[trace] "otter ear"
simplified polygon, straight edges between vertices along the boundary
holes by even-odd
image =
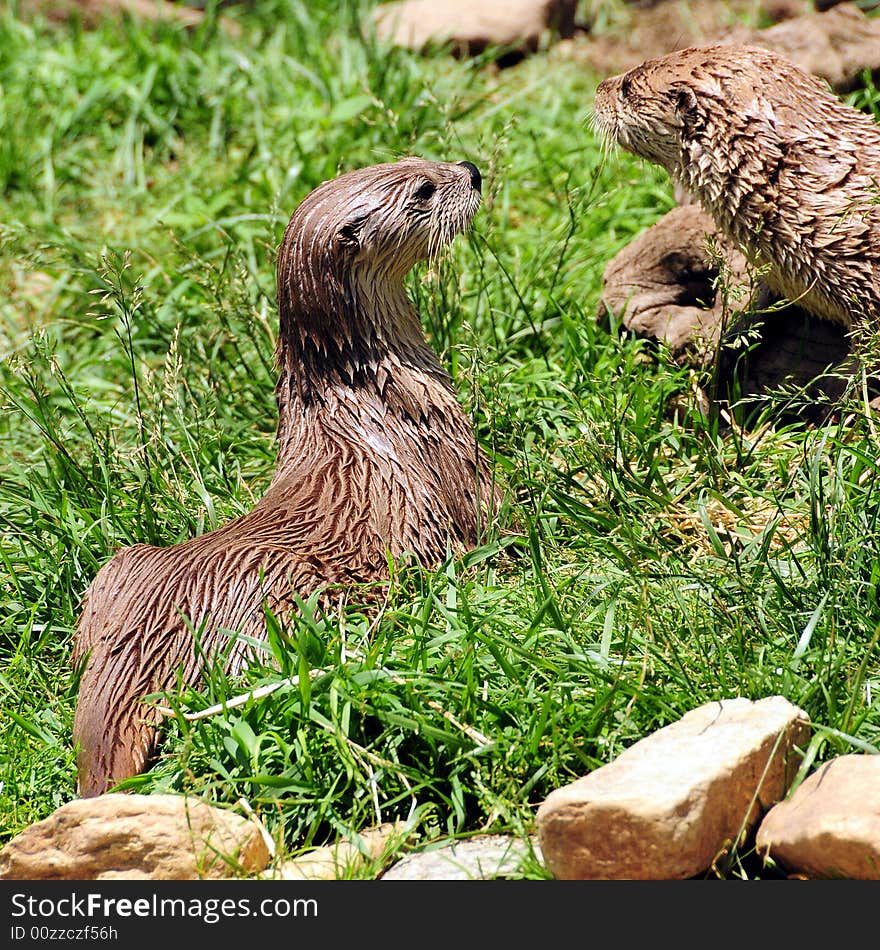
[[[695,129],[699,123],[699,113],[697,97],[691,88],[685,85],[679,85],[673,89],[675,112],[682,124],[683,130],[690,131]]]
[[[339,245],[352,251],[356,251],[360,249],[360,239],[359,235],[360,227],[358,222],[349,222],[341,227],[336,236],[336,240]]]
[[[369,217],[368,213],[358,213],[346,220],[336,233],[335,240],[339,247],[354,252],[359,251],[362,245],[362,240],[366,223]]]

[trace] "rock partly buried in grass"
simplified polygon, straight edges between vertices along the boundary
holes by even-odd
[[[284,880],[339,880],[357,876],[370,864],[379,864],[406,835],[405,822],[386,823],[359,833],[359,844],[352,841],[340,841],[335,844],[311,850],[297,857],[281,863],[276,868],[268,870],[260,876],[265,879]]]
[[[771,858],[790,872],[817,878],[880,879],[880,756],[853,754],[840,757],[821,766],[800,785],[790,799],[775,806],[761,823],[756,840],[757,849],[764,859]]]
[[[265,868],[271,858],[262,828],[253,819],[246,819],[195,798],[173,795],[145,795],[109,794],[96,798],[76,800],[58,808],[50,817],[31,826],[10,841],[0,853],[0,878],[20,880],[96,880],[129,879],[177,880],[208,878],[217,879],[252,874]]]
[[[690,204],[672,210],[623,248],[604,268],[600,314],[609,312],[638,337],[659,341],[668,347],[673,357],[703,365],[717,349],[724,314],[730,312],[731,304],[741,307],[750,293],[747,262],[741,252],[723,238],[711,217],[697,205]]]
[[[75,18],[89,28],[97,27],[104,19],[123,15],[146,21],[164,20],[176,22],[192,30],[204,22],[204,11],[182,3],[169,2],[169,0],[30,0],[23,5],[25,15],[41,15],[52,21],[59,22]],[[220,16],[218,22],[222,29],[230,35],[236,37],[241,35],[240,24],[226,16]]]
[[[747,22],[777,22],[797,17],[811,10],[813,4],[807,0],[712,0],[691,0],[687,3],[671,0],[649,3],[634,0],[625,7],[618,7],[605,25],[595,24],[589,33],[578,33],[569,54],[597,74],[606,75],[624,71],[649,58],[663,55],[673,50],[717,40],[719,33],[726,25],[746,18]]]
[[[827,82],[839,93],[848,92],[862,84],[865,70],[875,74],[880,68],[880,20],[868,17],[853,3],[843,3],[825,12],[812,11],[811,4],[797,0],[764,5],[764,15],[781,22],[759,29],[741,24],[725,27],[736,7],[754,21],[755,4],[728,0],[702,0],[698,3],[681,4],[669,1],[649,7],[638,6],[609,30],[578,38],[570,55],[602,75],[625,71],[645,60],[663,55],[674,50],[707,43],[759,46],[774,50]]]
[[[448,44],[456,55],[476,55],[492,45],[522,52],[535,51],[543,34],[552,30],[562,37],[571,37],[574,31],[575,0],[490,0],[480,3],[469,0],[445,0],[442,4],[432,0],[401,0],[379,6],[373,13],[378,37],[399,46],[421,51],[433,46]]]
[[[815,424],[826,418],[841,398],[860,365],[851,354],[851,342],[846,328],[815,316],[795,305],[782,306],[750,269],[743,254],[718,229],[710,215],[694,203],[673,209],[624,247],[605,267],[598,318],[610,315],[635,336],[664,344],[675,362],[705,370],[715,366],[715,393],[721,402],[748,400],[758,409],[766,394],[784,389],[791,393],[785,413]]]
[[[862,84],[865,71],[876,73],[880,68],[880,21],[868,18],[854,3],[844,3],[825,12],[811,12],[764,29],[753,29],[743,26],[735,27],[721,35],[717,40],[725,44],[759,46],[774,50],[797,64],[803,69],[827,81],[834,90],[840,93],[848,92]]]
[[[530,842],[505,835],[485,835],[408,855],[396,863],[382,876],[381,880],[483,880],[521,876],[522,865],[532,859],[540,861],[540,852],[536,842]]]
[[[743,840],[767,808],[782,799],[800,761],[795,748],[804,744],[809,736],[809,719],[803,711],[780,696],[756,701],[740,698],[706,704],[629,748],[611,763],[550,794],[537,813],[539,840],[545,863],[555,877],[563,879],[686,879],[709,869],[718,857]]]

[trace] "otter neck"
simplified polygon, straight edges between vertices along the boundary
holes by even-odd
[[[768,184],[773,188],[783,156],[781,150],[770,140],[761,151],[749,143],[744,147],[735,140],[729,154],[710,140],[705,142],[702,136],[696,136],[684,146],[682,164],[674,174],[688,191],[699,197],[708,210],[721,219],[719,223],[753,237],[756,226],[762,225],[761,211],[765,210],[765,203],[756,194],[756,183],[763,182],[766,193]]]
[[[402,278],[377,280],[375,271],[354,269],[344,282],[329,281],[308,294],[309,286],[301,286],[296,294],[279,287],[280,328],[277,351],[279,375],[276,390],[278,413],[279,476],[286,461],[302,453],[302,420],[346,407],[343,416],[349,416],[352,407],[373,407],[378,399],[384,413],[412,426],[430,420],[438,411],[462,414],[449,376],[425,340],[418,315],[403,286]]]

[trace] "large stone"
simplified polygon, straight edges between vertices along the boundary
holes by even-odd
[[[540,844],[546,865],[558,879],[685,879],[709,869],[717,857],[744,839],[766,809],[783,797],[800,761],[794,747],[805,744],[810,731],[807,714],[780,696],[756,701],[740,698],[708,703],[630,747],[615,760],[571,784],[552,792],[538,810],[537,823]]]
[[[25,829],[0,851],[0,878],[26,880],[194,879],[231,877],[264,869],[270,857],[263,831],[256,822],[194,798],[174,795],[109,794],[75,801],[61,806],[48,818]]]
[[[396,863],[382,876],[381,880],[481,880],[503,878],[519,875],[522,863],[532,857],[540,861],[540,853],[537,844],[504,835],[484,835],[463,841],[455,841],[443,846],[408,855]]]
[[[163,0],[30,0],[20,6],[20,13],[26,16],[43,16],[52,21],[59,22],[74,18],[87,27],[97,27],[104,18],[125,15],[144,20],[164,20],[175,21],[192,30],[204,22],[204,11],[185,4]],[[239,24],[227,16],[220,16],[217,23],[232,36],[240,36],[242,31]]]
[[[749,295],[747,263],[743,255],[720,234],[712,218],[695,203],[673,209],[623,248],[604,268],[601,306],[617,316],[624,326],[639,337],[652,339],[665,343],[674,358],[686,357],[700,366],[716,351],[724,313],[745,306]]]
[[[789,871],[816,878],[838,878],[880,880],[880,755],[853,754],[840,757],[821,766],[801,784],[790,798],[772,808],[759,827],[756,840],[757,850],[765,859],[769,857]]]
[[[771,49],[793,61],[803,69],[827,81],[832,88],[841,93],[850,91],[860,84],[865,70],[875,74],[880,70],[880,21],[868,18],[854,3],[844,3],[824,12],[809,13],[765,29],[756,30],[740,26],[727,31],[718,38],[720,42],[733,45],[755,45]]]
[[[461,0],[399,0],[379,6],[373,13],[378,36],[397,45],[421,51],[432,44],[450,43],[455,52],[465,54],[479,53],[490,45],[534,50],[544,32],[553,29],[562,37],[573,35],[576,0]]]
[[[764,0],[760,4],[753,0],[690,0],[686,3],[675,0],[653,3],[635,2],[622,7],[601,3],[603,15],[590,32],[577,35],[570,47],[566,43],[565,54],[581,62],[600,76],[608,76],[629,70],[647,59],[664,55],[674,50],[718,41],[719,32],[743,20],[755,25],[758,19],[776,22],[812,10],[811,0]]]
[[[802,0],[780,0],[764,3],[764,13],[779,23],[760,29],[739,22],[744,17],[754,24],[756,8],[754,0],[701,0],[686,4],[669,1],[647,7],[635,4],[612,29],[578,38],[569,52],[574,58],[587,64],[602,77],[626,71],[644,61],[690,46],[720,43],[763,46],[772,49],[825,80],[838,92],[847,92],[859,85],[864,69],[876,74],[880,69],[880,20],[867,17],[855,3],[843,3],[821,13]]]
[[[165,19],[178,21],[188,26],[194,27],[201,23],[204,16],[203,11],[164,0],[30,0],[25,6],[25,12],[32,14],[38,13],[53,21],[62,21],[75,16],[81,19],[86,26],[96,26],[104,18],[124,13],[147,20]]]
[[[710,216],[697,204],[689,203],[673,209],[620,250],[605,266],[599,316],[611,313],[634,335],[663,343],[675,361],[702,369],[715,368],[716,397],[722,402],[738,401],[744,409],[750,402],[759,410],[767,394],[782,388],[804,394],[786,406],[785,415],[820,424],[831,412],[859,370],[846,328],[812,315],[796,305],[783,306],[750,271],[743,254],[719,232]],[[871,393],[878,388],[871,379]]]
[[[279,880],[332,880],[345,879],[360,875],[368,865],[381,862],[397,843],[401,842],[406,836],[405,822],[384,824],[361,832],[359,836],[359,844],[349,841],[340,841],[334,844],[311,850],[297,857],[281,863],[274,869],[264,872],[260,877]]]
[[[200,25],[205,17],[204,11],[181,3],[173,3],[168,0],[28,0],[27,4],[21,4],[23,15],[39,14],[49,20],[60,21],[76,18],[89,27],[97,26],[103,19],[123,14],[142,20],[172,20],[192,29]],[[234,21],[224,16],[219,18],[220,25],[234,36],[241,35],[241,27]]]

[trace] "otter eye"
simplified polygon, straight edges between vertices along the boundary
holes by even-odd
[[[631,74],[627,73],[622,78],[620,86],[620,95],[621,99],[630,97],[632,90],[632,84],[633,80]]]
[[[425,181],[415,192],[415,196],[421,200],[427,200],[432,197],[436,190],[436,186],[430,181]]]

